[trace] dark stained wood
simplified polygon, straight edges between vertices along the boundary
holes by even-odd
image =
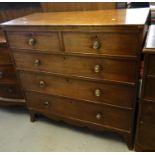
[[[42,2],[41,5],[44,12],[56,12],[77,11],[95,10],[114,9],[116,8],[116,3],[114,2],[86,2],[60,2],[62,3],[58,2]]]
[[[117,33],[100,33],[102,32],[96,33],[78,33],[80,32],[75,33],[71,32],[69,33],[65,32],[64,34],[63,32],[65,50],[66,52],[70,52],[89,53],[105,54],[114,55],[129,55],[136,56],[138,53],[139,43],[138,45],[139,40],[138,35],[135,33],[128,33],[128,34],[116,32]],[[101,46],[97,49],[93,49],[93,45],[95,41],[98,41],[100,45]],[[132,44],[132,46],[129,46],[129,44]],[[112,42],[112,46],[111,44]],[[80,47],[79,45],[80,43]]]
[[[12,65],[9,66],[7,65],[3,66],[0,66],[0,84],[10,84],[8,83],[13,84],[17,83],[16,82],[15,70],[14,69]]]
[[[135,145],[135,150],[138,151],[155,151],[155,119],[154,121],[155,115],[155,62],[155,44],[154,40],[155,36],[154,34],[155,30],[155,26],[153,25],[152,25],[149,30],[149,31],[145,45],[144,50],[143,48],[144,54],[144,70],[143,77],[142,88],[141,99],[139,105],[138,116],[137,127]]]
[[[0,87],[0,93],[1,95],[0,96],[4,98],[10,98],[10,103],[11,101],[11,99],[21,99],[22,94],[20,89],[19,85],[15,84],[1,84]]]
[[[37,53],[34,51],[30,53],[30,52],[15,51],[14,53],[14,57],[16,64],[17,69],[29,70],[38,71],[42,71],[61,74],[68,75],[72,75],[82,77],[87,77],[91,79],[108,80],[115,80],[124,82],[128,82],[135,83],[136,70],[137,62],[134,60],[130,60],[126,59],[122,60],[114,58],[91,57],[76,56],[68,55],[59,55],[55,54],[52,55],[40,53]],[[95,71],[95,69],[99,64],[99,70]],[[37,60],[38,64],[35,64]]]
[[[5,65],[12,64],[12,62],[10,58],[10,52],[9,48],[4,47],[0,47],[0,65]]]
[[[60,51],[59,47],[58,33],[40,32],[35,33],[33,32],[29,33],[25,32],[11,32],[7,35],[9,36],[8,39],[10,46],[10,47],[14,48],[23,49],[30,49],[46,51]],[[30,39],[35,39],[34,41],[34,45],[30,45],[29,43]]]
[[[116,128],[126,130],[127,133],[130,127],[130,115],[131,111],[118,109],[116,108],[111,108],[107,106],[94,105],[94,104],[88,102],[84,102],[73,100],[69,100],[69,99],[52,96],[48,96],[46,95],[29,92],[26,92],[28,106],[30,110],[36,110],[46,114],[47,113],[49,113],[55,115],[59,115],[68,118],[84,121],[91,123],[108,128]],[[99,119],[96,118],[98,113],[101,113],[101,118]]]
[[[125,26],[123,25],[130,26],[142,26],[145,24],[149,14],[149,9],[145,8],[141,9],[119,9],[105,10],[85,11],[65,12],[60,12],[54,13],[56,12],[44,13],[37,13],[13,20],[3,23],[2,26],[51,26]]]
[[[133,107],[132,102],[133,98],[132,97],[134,93],[134,87],[130,87],[118,85],[107,84],[88,81],[79,80],[73,79],[66,77],[67,78],[56,76],[51,76],[34,73],[35,74],[30,73],[22,72],[20,74],[20,80],[21,78],[23,88],[27,90],[32,90],[48,94],[52,94],[70,97],[77,99],[81,99],[85,100],[94,101],[100,102],[102,104],[106,103],[130,108]],[[101,96],[95,96],[95,90],[98,89],[101,91]],[[44,81],[44,83],[42,87],[40,85],[40,81]]]
[[[40,113],[50,118],[63,120],[63,121],[82,126],[87,126],[97,130],[102,130],[106,129],[120,133],[124,138],[129,148],[132,149],[134,132],[135,110],[138,92],[138,87],[140,67],[140,56],[143,43],[147,29],[147,22],[149,15],[149,9],[136,9],[118,10],[113,10],[87,11],[56,13],[39,13],[17,19],[3,24],[2,26],[6,32],[11,49],[18,75],[26,96],[27,102],[31,117],[31,121],[35,121],[35,114]],[[93,68],[96,63],[102,64],[103,73],[99,76],[93,73]],[[43,101],[49,100],[50,107],[43,107],[42,102],[49,104]],[[105,121],[96,120],[95,115],[99,120],[103,114],[105,114]],[[27,38],[31,34],[35,38]],[[37,60],[34,67],[34,59]],[[52,112],[52,105],[54,110]]]

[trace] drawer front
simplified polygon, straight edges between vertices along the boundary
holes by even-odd
[[[144,91],[144,98],[147,99],[155,100],[155,78],[153,78],[149,77],[151,78],[147,78],[145,84],[145,85],[144,88],[145,86]]]
[[[59,51],[60,49],[59,45],[58,34],[54,32],[29,32],[8,32],[8,37],[9,43],[11,48],[24,49],[29,49],[45,51]]]
[[[115,105],[117,105],[125,107],[132,107],[134,93],[135,95],[134,87],[123,86],[121,85],[106,84],[97,82],[93,82],[68,78],[60,77],[56,76],[52,76],[34,73],[31,73],[21,72],[20,75],[23,87],[27,90],[33,90],[39,92],[50,94],[54,94],[64,96],[71,97],[76,99],[80,99],[99,102],[102,104],[103,102]]]
[[[154,150],[155,146],[155,124],[151,123],[144,123],[143,125],[142,123],[139,127],[137,139],[137,143],[144,146],[145,149],[146,147],[146,151],[150,150]]]
[[[7,66],[0,66],[0,84],[4,84],[5,83],[9,84],[16,83],[16,78],[15,71],[13,67],[14,66],[8,65],[10,66],[5,65]]]
[[[4,48],[0,47],[0,65],[8,64],[12,64],[10,55],[9,51],[10,52],[9,48],[5,47]]]
[[[128,130],[130,129],[130,121],[131,112],[127,110],[122,110],[118,108],[112,108],[108,106],[101,106],[89,103],[90,102],[82,102],[74,100],[70,100],[65,98],[60,98],[53,96],[48,96],[35,93],[27,92],[26,92],[28,108],[38,110],[45,113],[50,113],[55,115],[64,117],[83,121],[95,124],[97,125],[110,127]]]
[[[91,77],[89,78],[112,80],[130,82],[135,82],[136,80],[136,75],[137,65],[136,61],[129,60],[125,60],[101,58],[82,57],[74,56],[53,55],[44,54],[40,54],[21,52],[14,52],[14,56],[16,64],[18,68],[30,70],[43,71],[57,73],[71,75],[86,77]]]
[[[154,121],[155,115],[155,103],[151,102],[143,101],[142,102],[140,106],[141,114],[141,121],[144,123],[154,123],[155,125],[155,119]]]
[[[148,73],[147,74],[151,75],[155,75],[155,55],[149,55],[148,58]]]
[[[64,32],[63,35],[64,39],[64,43],[66,52],[88,53],[98,54],[117,55],[128,55],[135,56],[138,54],[139,42],[138,35],[133,33],[128,34],[120,33],[85,33],[79,32],[75,33],[69,32]]]
[[[20,88],[18,85],[0,85],[0,95],[1,97],[10,98],[19,98],[19,99],[23,98],[22,95]]]

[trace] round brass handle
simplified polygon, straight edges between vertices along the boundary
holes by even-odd
[[[100,48],[100,44],[99,41],[94,41],[93,44],[93,49],[99,49]]]
[[[31,38],[28,40],[28,44],[31,46],[34,46],[36,42],[37,41],[33,38]]]
[[[41,62],[39,62],[41,61],[37,59],[34,61],[34,65],[39,66]]]
[[[100,120],[101,118],[102,120],[102,113],[97,113],[96,115],[96,119]]]
[[[3,72],[0,72],[0,78],[3,78]]]
[[[142,121],[140,121],[140,125],[143,125],[145,123]]]
[[[42,89],[45,85],[45,82],[44,81],[40,81],[39,84],[39,85]]]
[[[6,90],[10,93],[13,93],[13,89],[12,88],[8,88],[8,90]]]
[[[102,93],[100,89],[96,89],[94,92],[94,93],[96,97],[100,97]]]
[[[95,65],[94,67],[94,71],[95,73],[99,73],[101,70],[101,66],[99,65]]]
[[[49,104],[48,100],[47,102],[46,100],[44,103],[45,106],[48,106]]]

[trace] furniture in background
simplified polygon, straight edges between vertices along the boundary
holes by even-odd
[[[141,97],[139,103],[138,114],[137,129],[135,145],[135,150],[138,151],[155,151],[155,119],[154,121],[155,115],[155,26],[153,25],[151,25],[149,31],[146,43],[143,51],[144,53],[144,69],[142,85],[142,90]]]
[[[10,49],[8,47],[3,31],[0,31],[0,105],[21,105],[25,104],[25,100],[23,100],[23,95],[21,91],[21,89],[18,82],[17,81],[16,75],[12,60],[11,61],[10,53]]]
[[[2,24],[3,29],[5,30],[10,47],[11,48],[17,72],[26,96],[27,105],[31,115],[31,121],[35,121],[35,114],[40,113],[50,118],[61,120],[81,126],[86,126],[98,130],[104,130],[113,131],[121,134],[125,139],[130,149],[132,149],[133,144],[135,113],[136,103],[138,91],[138,86],[140,67],[140,59],[141,51],[147,28],[147,21],[149,14],[149,9],[134,9],[118,10],[115,9],[111,10],[88,11],[74,12],[50,13],[39,13],[16,19]]]
[[[4,32],[0,29],[0,105],[25,105],[25,102],[19,82],[17,79],[15,69],[13,65],[13,60],[12,62],[10,50],[8,46],[8,44],[5,38]],[[0,22],[2,22],[19,17],[41,10],[41,7],[39,3],[2,3],[1,1],[0,6]],[[20,42],[20,40],[17,41]]]
[[[118,3],[114,2],[60,2],[62,3],[58,2],[43,2],[41,3],[42,9],[45,12],[58,12],[75,11],[79,11],[96,10],[101,10],[110,9],[114,9],[116,8],[116,4]]]

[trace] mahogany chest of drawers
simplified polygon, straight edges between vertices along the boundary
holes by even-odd
[[[120,133],[125,139],[129,148],[132,148],[133,142],[133,134],[136,100],[138,92],[138,83],[140,64],[140,57],[142,46],[147,28],[147,20],[149,16],[149,9],[128,9],[126,10],[104,10],[96,11],[74,12],[52,13],[37,13],[4,23],[2,26],[6,32],[8,41],[13,55],[17,72],[26,96],[27,105],[31,115],[31,120],[34,121],[36,113],[40,113],[48,117],[59,120],[82,126],[86,126],[94,129],[114,131]]]
[[[2,30],[0,30],[0,105],[24,105],[25,101],[22,94],[21,89],[17,80],[15,71],[12,60],[11,59],[10,53],[10,49],[8,48],[6,40],[4,34]]]
[[[136,137],[135,150],[138,151],[155,151],[155,119],[154,121],[155,115],[155,26],[153,25],[151,25],[149,31],[146,42],[143,52],[144,52],[144,70],[142,86],[142,90],[141,97],[139,105],[138,119],[137,126],[137,132]]]

